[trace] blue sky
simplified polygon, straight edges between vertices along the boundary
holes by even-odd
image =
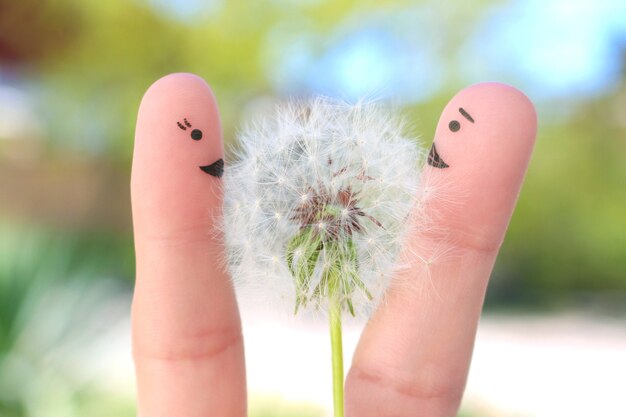
[[[426,98],[451,79],[468,83],[484,80],[497,80],[514,83],[539,100],[582,99],[607,92],[617,83],[623,70],[622,55],[626,46],[626,2],[613,0],[578,1],[553,0],[510,1],[487,10],[481,22],[459,47],[457,61],[459,68],[445,68],[450,58],[440,56],[430,40],[438,36],[431,31],[421,34],[424,26],[413,24],[410,30],[398,30],[395,19],[387,15],[380,19],[369,19],[359,25],[352,24],[351,32],[341,27],[342,35],[337,37],[321,55],[316,56],[307,49],[307,43],[303,41],[289,49],[290,39],[283,40],[282,68],[269,70],[282,74],[278,77],[270,73],[278,90],[286,93],[306,89],[312,92],[352,99],[367,96],[378,98],[391,97],[407,102],[415,102]],[[415,38],[422,38],[421,43],[416,45]]]
[[[483,28],[471,42],[465,53],[478,55],[485,63],[484,70],[519,80],[536,95],[544,98],[577,97],[593,96],[610,90],[619,81],[623,63],[622,56],[626,47],[626,2],[614,0],[576,1],[566,0],[529,0],[513,2],[509,5],[493,10],[485,22]]]
[[[279,36],[269,34],[268,49],[273,55],[268,60],[267,76],[280,94],[320,93],[350,99],[357,99],[364,96],[374,98],[392,98],[405,102],[417,102],[429,97],[446,83],[459,82],[469,83],[484,80],[497,80],[512,83],[527,91],[537,100],[582,99],[608,92],[619,81],[626,47],[626,0],[513,0],[488,8],[473,32],[461,36],[463,44],[458,45],[457,68],[450,68],[450,57],[442,57],[437,49],[437,39],[447,34],[437,33],[446,27],[434,24],[431,13],[442,6],[434,1],[420,2],[394,14],[383,12],[368,16],[354,16],[332,33],[314,33],[314,28],[307,27],[306,17],[298,16],[278,24]],[[213,13],[223,5],[222,0],[149,0],[151,5],[171,17],[185,20]],[[319,45],[325,46],[320,55]]]

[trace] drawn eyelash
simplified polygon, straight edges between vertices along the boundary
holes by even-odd
[[[177,122],[178,127],[183,130],[186,130],[186,127],[179,122]]]
[[[186,126],[191,128],[192,126],[187,120],[185,117],[184,122]]]

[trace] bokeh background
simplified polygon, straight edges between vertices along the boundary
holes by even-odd
[[[246,1],[240,0],[0,0],[0,417],[134,416],[135,409],[128,317],[134,277],[134,263],[128,186],[136,112],[143,92],[155,80],[169,72],[193,71],[211,83],[220,105],[226,144],[233,144],[238,126],[276,98],[321,94],[352,100],[365,96],[399,106],[428,146],[440,112],[453,93],[473,82],[493,80],[511,83],[526,92],[539,108],[539,138],[525,185],[490,284],[462,413],[463,417],[626,416],[623,396],[626,385],[626,2],[615,0],[483,0],[468,2],[411,1],[295,0]],[[325,328],[277,318],[260,319],[244,309],[252,416],[325,416],[328,411],[330,388],[327,342]],[[352,323],[346,327],[346,356],[350,355],[362,323]]]

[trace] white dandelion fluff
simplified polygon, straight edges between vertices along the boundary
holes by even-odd
[[[328,309],[330,300],[335,299],[340,308],[353,314],[368,314],[380,299],[391,277],[399,267],[398,256],[409,227],[408,216],[416,206],[421,151],[416,141],[406,135],[403,120],[376,103],[347,104],[324,97],[277,106],[273,116],[251,124],[240,133],[236,160],[229,163],[224,179],[224,230],[227,263],[236,287],[275,302],[287,302],[295,312],[307,307]]]

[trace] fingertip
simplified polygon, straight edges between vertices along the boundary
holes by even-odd
[[[223,145],[218,107],[213,93],[207,82],[197,75],[186,73],[175,73],[164,76],[153,83],[144,94],[138,113],[131,180],[131,190],[135,231],[140,232],[148,230],[153,235],[175,230],[192,229],[194,224],[209,224],[209,209],[221,206],[221,177],[223,170]],[[196,233],[206,233],[205,229]]]
[[[530,134],[526,138],[534,143],[537,126],[537,115],[535,107],[530,98],[523,92],[515,87],[508,84],[496,82],[487,82],[485,87],[495,90],[491,93],[495,98],[494,100],[499,101],[503,106],[508,107],[510,112],[515,115],[521,126],[525,126]]]
[[[525,93],[513,86],[499,82],[481,82],[470,86],[460,91],[450,102],[442,114],[443,116],[448,108],[465,103],[470,107],[481,107],[481,111],[485,111],[485,119],[489,122],[491,131],[500,126],[515,126],[518,131],[523,133],[522,139],[530,145],[534,144],[537,127],[537,115],[535,107],[531,100]]]
[[[435,137],[437,155],[432,155],[428,163],[435,168],[442,168],[451,176],[459,175],[464,177],[471,173],[493,176],[516,172],[525,167],[534,145],[537,129],[537,113],[531,100],[517,88],[499,82],[485,82],[472,85],[462,90],[453,97],[444,109],[438,124]]]
[[[194,94],[208,94],[214,99],[214,94],[209,84],[201,77],[192,73],[181,72],[168,74],[158,79],[151,84],[144,95],[141,104],[148,103],[156,97],[164,95],[169,96],[173,93]]]
[[[455,230],[458,235],[463,231],[481,247],[494,249],[500,246],[526,171],[534,145],[537,129],[537,114],[531,100],[517,88],[499,82],[484,82],[467,87],[455,95],[445,107],[439,121],[425,174],[425,181],[437,185],[438,193],[432,196],[432,211],[438,214],[437,220],[445,231]],[[456,203],[452,207],[449,202]]]
[[[135,139],[138,140],[163,137],[167,133],[180,133],[175,127],[184,131],[191,128],[184,120],[194,120],[198,123],[203,123],[205,128],[221,133],[218,108],[214,93],[209,85],[203,78],[191,73],[173,73],[164,76],[154,82],[147,90],[142,99],[139,107]],[[221,141],[221,134],[214,138]],[[185,130],[178,126],[180,122]]]

